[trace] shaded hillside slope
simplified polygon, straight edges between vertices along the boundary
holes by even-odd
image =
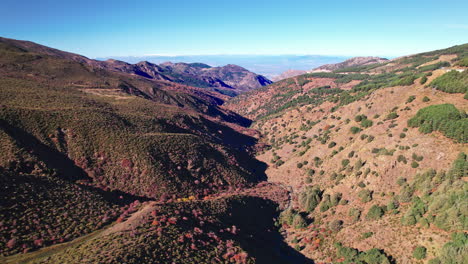
[[[119,223],[92,239],[47,258],[32,263],[60,263],[69,262],[92,263],[115,263],[119,262],[132,263],[150,263],[156,260],[161,263],[191,263],[195,262],[200,263],[289,263],[295,259],[305,264],[305,259],[281,242],[281,238],[277,232],[272,219],[277,216],[276,205],[270,201],[254,197],[238,196],[230,196],[201,202],[187,202],[159,205],[150,203],[142,205],[143,209],[123,222]],[[245,217],[247,215],[255,215],[255,218]]]

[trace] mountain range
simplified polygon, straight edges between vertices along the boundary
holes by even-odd
[[[341,62],[350,57],[346,56],[304,55],[257,55],[254,54],[250,55],[176,55],[172,56],[160,55],[134,56],[114,56],[110,57],[96,58],[97,60],[104,61],[110,59],[118,60],[133,64],[137,63],[141,61],[146,61],[157,64],[161,64],[166,62],[200,63],[218,67],[223,65],[232,64],[239,65],[251,71],[271,79],[290,69],[303,70],[309,70],[325,64],[329,64]]]
[[[2,38],[2,42],[14,45],[28,51],[33,52],[50,55],[56,57],[70,60],[89,65],[96,68],[132,74],[151,79],[168,81],[187,85],[195,87],[205,88],[231,96],[273,83],[263,76],[251,72],[239,66],[230,64],[222,67],[212,67],[208,65],[200,63],[164,63],[159,65],[144,61],[132,64],[112,59],[104,61],[99,61],[90,59],[83,56],[58,50],[30,42],[10,39]]]

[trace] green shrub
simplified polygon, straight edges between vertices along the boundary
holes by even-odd
[[[345,167],[350,163],[349,159],[343,159],[341,162],[342,166]]]
[[[350,208],[348,214],[351,218],[352,216],[353,221],[356,222],[360,219],[361,214],[361,210],[360,210],[356,208]]]
[[[343,227],[343,221],[341,220],[334,220],[329,223],[329,229],[334,232],[336,232],[340,231]]]
[[[364,232],[366,233],[362,233],[362,238],[365,239],[370,237],[374,235],[374,233],[372,232]]]
[[[285,162],[281,160],[277,160],[279,161],[276,161],[275,165],[276,163],[276,166],[280,166],[284,164]]]
[[[299,203],[302,209],[309,213],[313,211],[318,205],[321,202],[322,198],[323,191],[316,187],[312,187],[308,186],[299,196]]]
[[[415,162],[417,161],[412,161],[411,166],[412,168],[416,168],[419,167],[419,163]]]
[[[420,84],[425,84],[426,83],[428,79],[427,76],[423,76],[420,81]]]
[[[363,120],[367,119],[367,116],[363,115],[357,115],[354,120],[357,122],[361,122]]]
[[[280,213],[279,219],[281,224],[285,224],[285,223],[291,226],[293,223],[294,218],[297,213],[294,209],[290,208]]]
[[[423,156],[419,156],[415,153],[412,154],[412,159],[416,161],[421,161],[425,158]]]
[[[406,103],[410,103],[416,99],[417,98],[413,95],[411,96],[409,96],[406,102]]]
[[[419,260],[424,259],[426,258],[427,250],[426,248],[422,246],[418,246],[418,248],[417,246],[413,252],[413,257]]]
[[[407,160],[405,156],[401,155],[399,155],[397,159],[398,162],[403,162],[405,165],[407,162]]]
[[[371,127],[373,124],[373,122],[372,121],[368,119],[363,119],[365,120],[362,120],[360,125],[365,128]]]
[[[449,67],[450,65],[450,63],[445,61],[441,61],[443,62],[440,62],[424,66],[420,67],[418,70],[421,72],[427,71],[431,71],[442,68],[443,67]]]
[[[376,220],[381,218],[385,213],[385,211],[383,207],[377,205],[373,205],[369,210],[366,216],[366,219],[371,220]]]
[[[330,142],[328,146],[328,148],[332,148],[336,146],[336,142]]]
[[[399,177],[397,181],[397,184],[400,186],[402,186],[406,184],[407,180],[407,179],[403,177]]]
[[[342,193],[334,193],[331,197],[331,206],[336,206],[338,205],[342,198]]]
[[[405,186],[404,186],[400,193],[399,197],[399,201],[403,203],[406,203],[411,201],[413,196],[414,190],[415,189],[407,185]]]
[[[293,222],[293,226],[297,229],[303,228],[307,227],[307,223],[303,216],[299,213],[294,216]]]
[[[385,120],[397,119],[396,118],[400,116],[395,112],[391,112],[386,116]]]
[[[430,97],[429,99],[426,95],[425,97],[423,97],[422,101],[425,102],[429,102],[430,101]]]
[[[359,191],[358,195],[361,200],[361,202],[366,203],[372,201],[372,196],[373,192],[369,190],[365,189],[364,189],[360,191]]]
[[[396,199],[392,199],[387,205],[387,211],[390,211],[395,210],[399,208],[399,203]]]
[[[356,127],[354,126],[350,128],[350,130],[352,134],[356,134],[360,132],[361,130],[362,132],[362,129],[358,127]]]

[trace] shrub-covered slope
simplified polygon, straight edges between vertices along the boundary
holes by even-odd
[[[116,218],[120,213],[120,206],[125,205],[126,199],[118,199],[116,195],[104,196],[96,190],[83,186],[79,186],[52,176],[20,175],[0,171],[0,191],[2,195],[0,210],[1,223],[0,228],[1,237],[0,244],[0,255],[9,255],[17,253],[25,253],[32,250],[70,240],[100,228]]]
[[[272,219],[277,216],[276,203],[259,198],[242,196],[228,196],[207,201],[170,203],[162,205],[151,203],[145,203],[141,205],[142,209],[126,220],[115,225],[96,237],[85,242],[71,247],[55,255],[37,260],[33,263],[121,263],[151,263],[156,260],[160,263],[286,263],[292,261],[307,261],[282,242]]]
[[[306,105],[317,105],[323,102],[331,102],[336,108],[360,99],[381,88],[404,85],[412,85],[416,79],[424,84],[433,71],[440,69],[455,69],[455,71],[435,80],[431,85],[445,91],[465,93],[466,79],[466,72],[459,63],[467,56],[468,44],[464,44],[446,49],[393,59],[384,63],[376,63],[362,66],[342,68],[333,72],[322,72],[310,73],[283,80],[240,95],[227,102],[228,108],[250,118],[254,119],[274,117],[288,109],[295,108]],[[323,91],[318,94],[315,90],[321,87]],[[323,88],[328,88],[329,92]],[[452,88],[443,88],[448,86]]]
[[[228,102],[228,107],[254,119],[253,127],[261,131],[263,143],[269,145],[258,158],[268,164],[266,172],[269,181],[287,185],[294,191],[292,207],[283,212],[280,219],[288,243],[309,258],[326,263],[424,263],[434,258],[448,260],[447,250],[462,250],[458,245],[448,244],[452,232],[466,232],[466,178],[468,174],[466,164],[466,140],[468,125],[466,117],[467,105],[463,89],[457,89],[465,84],[463,77],[468,70],[459,63],[465,58],[468,47],[466,44],[443,50],[399,58],[380,64],[342,69],[338,72],[308,74],[284,80],[242,95]],[[463,254],[456,253],[452,258],[461,259]]]

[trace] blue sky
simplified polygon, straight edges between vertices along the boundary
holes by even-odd
[[[202,54],[309,54],[354,56],[359,55],[396,56],[437,49],[468,42],[468,1],[396,0],[353,1],[277,0],[262,1],[248,0],[166,0],[138,1],[100,0],[60,1],[44,0],[40,1],[2,0],[0,11],[0,36],[28,40],[90,57],[125,56],[154,54],[173,55]]]

